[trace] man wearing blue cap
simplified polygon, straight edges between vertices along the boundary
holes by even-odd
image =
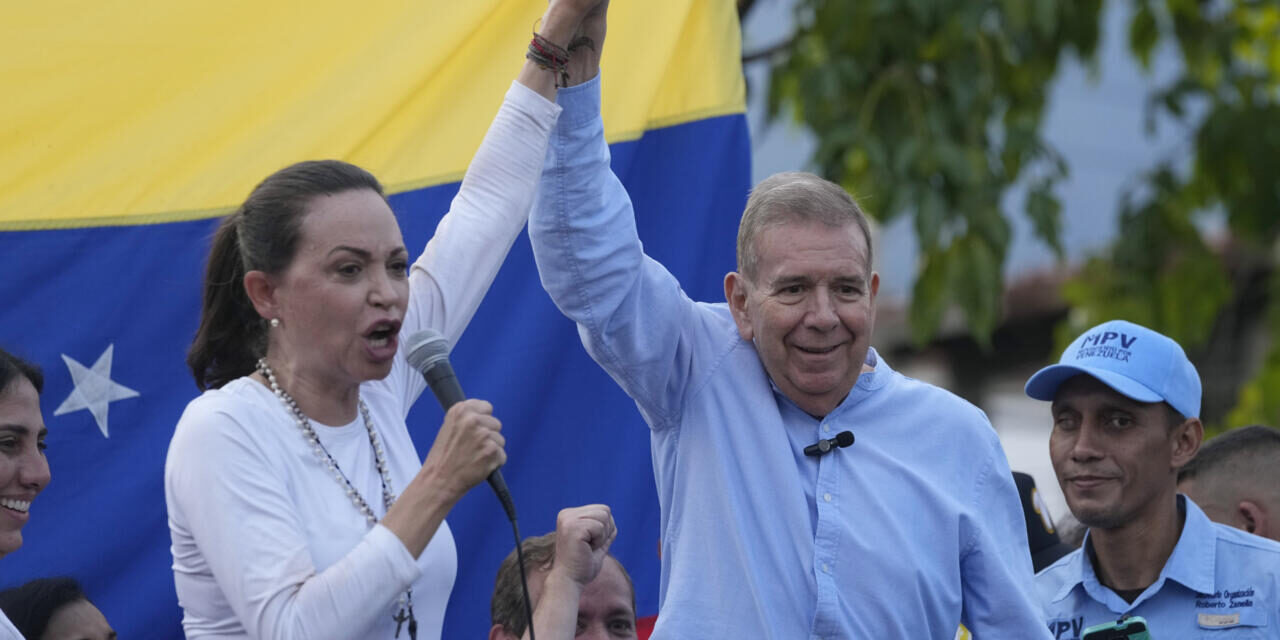
[[[1152,638],[1159,640],[1186,638],[1280,638],[1280,544],[1211,522],[1193,502],[1176,492],[1177,470],[1194,456],[1204,436],[1199,418],[1201,387],[1198,373],[1176,341],[1134,323],[1116,320],[1101,324],[1074,340],[1057,364],[1040,370],[1027,382],[1026,393],[1033,398],[1052,401],[1053,429],[1050,438],[1050,456],[1071,513],[1089,528],[1083,546],[1039,573],[1035,584],[1055,640],[1079,639],[1084,628],[1130,616],[1145,617]]]

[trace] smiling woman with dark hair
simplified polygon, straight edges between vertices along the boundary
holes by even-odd
[[[22,528],[27,522],[32,502],[50,481],[50,470],[44,453],[46,429],[40,412],[39,394],[43,386],[43,377],[38,367],[0,348],[0,557],[15,551],[23,545]],[[4,615],[0,613],[0,638],[23,638]]]

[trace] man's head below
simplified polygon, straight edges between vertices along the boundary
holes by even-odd
[[[24,638],[43,640],[115,640],[117,635],[101,612],[88,598],[77,581],[69,577],[54,577],[33,580],[20,586],[7,589],[0,593],[0,608]]]
[[[849,392],[861,372],[870,345],[879,280],[872,268],[872,253],[868,220],[851,196],[839,186],[809,173],[791,172],[770,176],[753,188],[740,224],[737,247],[738,270],[725,276],[725,296],[742,339],[753,342],[766,370],[781,392],[811,415],[824,416],[837,406]]]
[[[1064,352],[1058,364],[1044,368],[1031,377],[1024,388],[1031,398],[1052,401],[1053,428],[1050,437],[1050,453],[1055,472],[1072,513],[1080,522],[1094,529],[1118,529],[1170,508],[1176,492],[1176,471],[1194,456],[1204,435],[1199,418],[1201,388],[1198,374],[1180,346],[1168,337],[1132,323],[1117,320],[1104,323],[1080,335]]]
[[[578,624],[575,638],[599,640],[636,638],[635,594],[631,578],[619,561],[610,554],[605,560],[595,578],[582,590],[578,605]],[[491,602],[491,623],[490,640],[517,640],[526,634],[527,622],[516,556],[514,550],[504,560],[499,569]],[[525,539],[522,545],[532,605],[536,611],[548,572],[555,562],[557,534],[553,532],[545,535]]]
[[[1191,461],[1180,470],[1178,476],[1178,490],[1192,499],[1212,520],[1265,537],[1280,540],[1280,430],[1268,426],[1254,425],[1229,431],[1208,441]]]

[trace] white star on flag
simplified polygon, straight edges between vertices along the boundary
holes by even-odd
[[[61,355],[69,370],[73,381],[74,387],[70,395],[54,412],[55,416],[84,409],[89,410],[104,437],[108,437],[108,407],[111,402],[139,396],[138,392],[113,381],[110,377],[114,345],[110,344],[90,369],[65,354]]]

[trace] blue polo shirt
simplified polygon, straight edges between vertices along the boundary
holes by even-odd
[[[1044,607],[1047,624],[1055,640],[1079,640],[1083,629],[1128,615],[1145,617],[1153,640],[1212,639],[1280,639],[1280,543],[1210,521],[1194,502],[1179,494],[1179,506],[1185,509],[1185,523],[1178,541],[1158,579],[1130,604],[1100,582],[1086,553],[1090,539],[1086,534],[1085,547],[1069,554],[1036,575],[1036,589]]]

